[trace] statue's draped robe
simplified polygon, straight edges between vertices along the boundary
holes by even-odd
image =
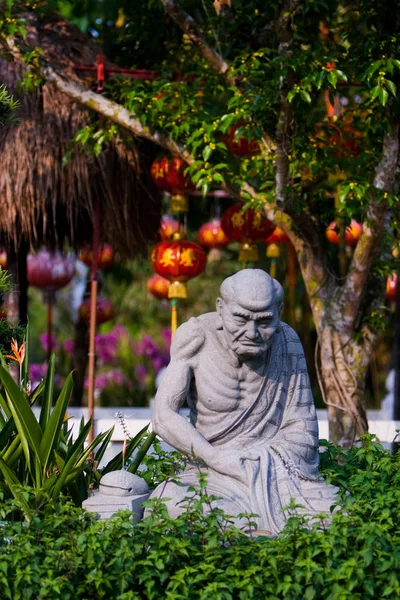
[[[327,484],[319,477],[318,426],[303,349],[297,334],[285,323],[276,334],[264,363],[255,373],[244,367],[224,343],[223,332],[217,329],[215,312],[192,319],[186,325],[191,337],[185,337],[191,347],[200,346],[192,358],[192,384],[188,400],[191,422],[213,446],[242,452],[247,484],[207,468],[207,492],[222,498],[221,506],[235,515],[245,512],[257,514],[258,528],[276,534],[283,528],[288,514],[282,510],[293,497],[298,505],[303,505],[305,513],[328,513],[335,500],[337,488]],[[191,464],[179,478],[184,487],[198,484],[199,466]],[[249,450],[259,456],[259,460],[245,459]],[[177,354],[182,351],[177,340]]]

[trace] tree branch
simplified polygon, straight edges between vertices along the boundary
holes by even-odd
[[[320,300],[328,300],[332,292],[332,281],[326,270],[320,246],[316,242],[318,236],[314,234],[314,228],[310,218],[303,229],[306,234],[312,230],[311,235],[300,236],[293,230],[293,222],[289,215],[285,215],[280,225],[295,247],[303,277],[308,293],[315,323],[318,330],[323,318],[322,304]],[[276,190],[275,194],[277,206],[280,210],[288,212],[287,200],[285,190],[289,183],[289,137],[292,114],[291,105],[287,97],[292,84],[290,74],[280,76],[280,106],[276,132],[277,155],[276,162]],[[297,0],[285,0],[281,12],[275,24],[275,30],[279,43],[279,52],[283,63],[292,53],[291,47],[293,40],[293,33],[291,25],[292,18],[301,2]],[[268,216],[268,206],[266,212]]]
[[[56,68],[41,57],[40,60],[39,73],[44,80],[51,83],[60,91],[66,94],[68,97],[106,117],[128,130],[137,136],[144,138],[158,145],[183,159],[190,165],[195,159],[179,144],[178,144],[163,132],[154,128],[142,125],[138,119],[131,115],[130,112],[119,104],[107,98],[88,89],[73,79],[59,72]],[[19,61],[23,60],[22,53],[18,44],[14,38],[8,37],[6,41],[8,47],[13,57]]]
[[[354,252],[349,270],[342,293],[343,307],[343,329],[350,334],[354,328],[355,322],[369,274],[373,255],[382,240],[384,232],[387,227],[387,218],[389,211],[388,203],[384,198],[377,198],[372,192],[365,221],[363,225],[363,231]],[[399,158],[399,120],[393,120],[390,130],[385,133],[383,142],[382,157],[375,170],[373,186],[382,193],[392,194],[394,186],[397,166]]]
[[[163,5],[166,12],[176,23],[198,49],[201,54],[206,61],[218,74],[223,75],[229,84],[234,87],[238,87],[239,78],[235,77],[229,73],[230,67],[223,57],[210,46],[202,35],[196,22],[189,14],[185,12],[176,0],[162,0]]]

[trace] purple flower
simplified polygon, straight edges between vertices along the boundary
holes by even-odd
[[[121,386],[125,384],[125,377],[121,370],[115,369],[113,369],[107,373],[108,381],[116,384]]]
[[[64,342],[64,350],[68,353],[66,354],[72,355],[74,351],[74,341],[72,340],[68,340]]]
[[[45,352],[48,352],[49,348],[49,338],[47,333],[42,333],[39,337],[40,341]],[[55,334],[51,334],[51,348],[54,352],[55,351],[59,348],[56,344],[56,339],[54,335]]]
[[[46,375],[47,373],[48,365],[46,364],[32,363],[29,366],[29,379],[30,379],[32,383],[37,383],[41,381]]]

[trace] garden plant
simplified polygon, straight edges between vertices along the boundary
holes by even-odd
[[[175,520],[169,519],[162,501],[153,503],[151,516],[133,526],[129,512],[122,512],[108,521],[98,521],[93,516],[67,502],[54,500],[37,510],[28,524],[7,521],[8,515],[21,509],[21,499],[3,501],[0,510],[3,521],[0,527],[0,595],[4,599],[96,600],[101,599],[138,600],[156,598],[218,600],[282,599],[287,600],[358,600],[399,597],[400,535],[398,521],[400,457],[383,448],[373,436],[365,435],[362,447],[355,447],[346,453],[329,443],[321,457],[323,476],[341,487],[339,509],[332,514],[330,527],[325,526],[324,515],[311,524],[297,512],[295,504],[290,507],[291,516],[284,531],[276,538],[259,537],[248,514],[247,535],[229,525],[229,516],[213,509],[207,516],[203,512],[212,498],[207,491],[207,482],[200,478],[196,499],[190,491],[187,501],[187,511]],[[33,490],[25,488],[24,499],[28,502]]]

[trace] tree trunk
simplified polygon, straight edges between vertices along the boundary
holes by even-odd
[[[329,440],[343,447],[351,447],[359,436],[368,431],[368,425],[365,408],[363,401],[367,368],[366,361],[361,358],[362,349],[352,340],[339,333],[333,326],[326,324],[321,331],[318,339],[320,360],[317,366],[318,377],[325,403],[327,404],[329,424]]]

